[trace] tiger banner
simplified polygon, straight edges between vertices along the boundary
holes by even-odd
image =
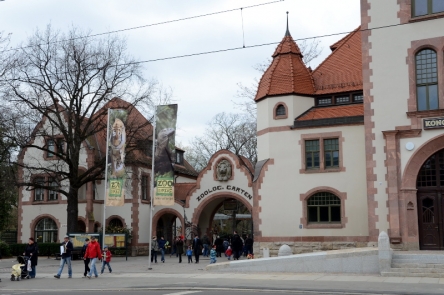
[[[156,108],[156,135],[157,145],[155,150],[154,165],[154,194],[153,205],[172,206],[174,205],[174,167],[173,165],[175,157],[175,136],[177,116],[177,104],[173,104],[171,105],[161,105]]]
[[[128,115],[127,110],[110,109],[108,115],[107,141],[108,147],[107,187],[106,202],[106,206],[124,206],[124,186],[126,178],[125,167],[126,130],[125,125]]]

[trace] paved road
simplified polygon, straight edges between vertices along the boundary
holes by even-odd
[[[160,295],[192,291],[196,294],[250,294],[254,293],[269,294],[275,294],[279,290],[286,290],[281,294],[422,294],[444,294],[444,279],[434,278],[388,278],[375,275],[364,276],[360,275],[325,274],[266,273],[221,273],[205,271],[205,267],[210,261],[204,257],[199,264],[178,263],[177,259],[167,257],[166,263],[153,264],[153,269],[148,271],[147,257],[129,258],[128,262],[123,258],[113,258],[111,264],[113,268],[113,273],[106,272],[97,279],[90,279],[82,278],[83,261],[73,261],[73,278],[68,280],[66,266],[61,279],[57,279],[53,277],[59,267],[59,261],[41,256],[37,270],[37,279],[16,282],[10,282],[11,265],[15,263],[12,259],[0,261],[0,295],[9,294],[46,294],[54,292],[72,294],[112,294],[119,290],[126,290],[118,294],[133,293],[140,293]],[[220,258],[218,263],[225,260]],[[195,293],[200,290],[204,292]],[[246,292],[245,290],[255,290]]]
[[[99,295],[106,294],[113,295],[132,294],[167,295],[224,295],[228,294],[233,295],[249,295],[256,294],[259,292],[257,291],[223,290],[217,291],[202,290],[192,291],[168,290],[161,291],[153,290],[133,290],[129,291],[125,290],[119,291],[91,291],[86,294]],[[307,295],[314,295],[314,293],[301,292],[297,291],[285,291],[281,292],[273,291],[260,291],[259,294],[262,295],[290,294]],[[49,292],[31,291],[20,292],[6,293],[2,293],[0,290],[0,295],[17,295],[21,294],[40,295],[47,295]],[[85,291],[67,291],[63,293],[66,293],[70,295],[85,295]],[[323,293],[323,295],[339,295],[336,293]]]

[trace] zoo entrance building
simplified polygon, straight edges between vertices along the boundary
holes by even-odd
[[[127,167],[132,177],[126,185],[125,205],[121,207],[107,207],[106,222],[133,228],[131,246],[137,250],[146,249],[150,240],[148,234],[150,225],[155,235],[188,234],[187,230],[195,230],[210,237],[221,228],[221,208],[229,209],[229,202],[245,209],[244,215],[253,225],[244,232],[253,234],[255,253],[260,253],[259,248],[269,247],[273,255],[283,242],[293,247],[293,253],[375,245],[380,231],[387,231],[393,248],[409,250],[444,250],[444,123],[444,37],[441,29],[444,25],[444,7],[435,1],[403,0],[361,0],[361,25],[330,46],[331,54],[314,70],[303,64],[301,51],[288,30],[272,55],[273,60],[261,78],[255,98],[257,109],[258,162],[254,166],[244,157],[222,150],[213,155],[205,169],[198,173],[183,159],[184,151],[178,149],[175,166],[176,176],[176,199],[173,207],[155,206],[151,225],[148,184],[151,176],[149,158]],[[44,241],[60,240],[66,231],[66,199],[51,192],[22,188],[19,193],[19,242],[24,242],[32,235]],[[102,224],[103,183],[97,182],[83,188],[79,208],[79,223],[86,232],[93,232]],[[104,148],[104,143],[85,143],[82,166],[85,170],[93,153]],[[31,161],[36,158],[53,161],[40,151],[27,149],[21,152],[19,161]],[[52,181],[49,175],[27,175],[21,170],[21,175],[47,182]],[[45,139],[35,136],[35,144],[45,145]]]

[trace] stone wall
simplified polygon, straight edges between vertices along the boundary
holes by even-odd
[[[268,248],[270,253],[270,257],[277,257],[279,249],[284,244],[288,245],[292,249],[292,253],[295,254],[307,253],[323,251],[334,250],[369,247],[376,247],[377,243],[370,244],[366,242],[287,242],[284,241],[280,242],[255,242],[253,247],[253,251],[256,257],[263,257],[263,248]]]

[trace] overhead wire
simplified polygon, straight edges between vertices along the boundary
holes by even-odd
[[[76,37],[77,38],[72,38],[61,40],[46,43],[38,44],[41,45],[46,45],[59,43],[67,41],[90,38],[117,33],[149,27],[156,26],[178,22],[188,20],[210,16],[215,15],[241,10],[246,9],[258,7],[268,5],[275,4],[286,0],[276,0],[274,1],[266,2],[247,6],[225,10],[214,12],[193,16],[187,17],[155,23],[133,27],[127,28],[111,31],[94,34]],[[37,45],[31,45],[27,46],[23,46],[4,50],[0,52],[4,52],[22,49],[30,48]]]
[[[278,41],[276,42],[271,42],[252,45],[239,47],[235,47],[202,52],[187,54],[159,58],[140,61],[113,65],[115,67],[153,62],[168,60],[198,56],[218,53],[248,49],[265,46],[278,44],[282,41]],[[303,38],[293,39],[296,41],[300,41],[330,37],[349,34],[355,31],[354,29],[353,31],[349,31],[327,34],[308,37]],[[376,27],[363,29],[358,30],[361,32],[392,28],[409,24],[408,22],[403,24],[395,24]],[[3,79],[2,81],[11,81],[11,79]],[[34,76],[29,78],[39,77],[42,75]],[[280,0],[277,2],[284,1]],[[267,3],[272,3],[271,1]]]

